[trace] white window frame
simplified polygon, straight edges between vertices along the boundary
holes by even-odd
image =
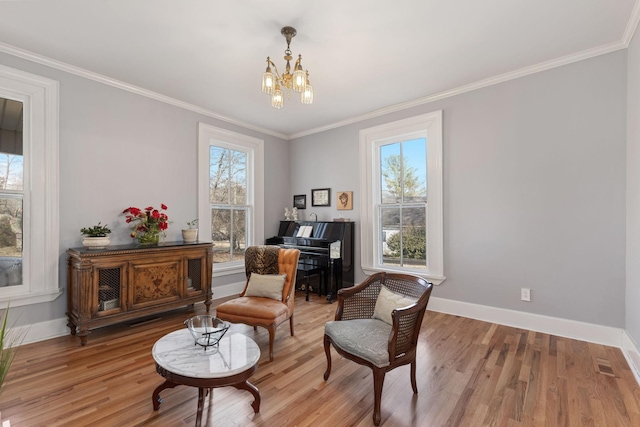
[[[381,271],[391,271],[418,275],[438,285],[445,280],[444,271],[443,189],[443,163],[442,110],[360,130],[360,187],[363,193],[361,200],[361,263],[363,271],[369,275]],[[382,235],[376,207],[380,199],[380,170],[379,147],[384,143],[388,143],[394,138],[399,141],[416,134],[427,137],[427,185],[428,191],[427,214],[427,270],[382,265],[378,256],[381,252],[382,239],[374,237]]]
[[[23,285],[0,287],[0,308],[26,305],[52,301],[62,294],[62,289],[59,285],[59,187],[58,175],[59,165],[59,85],[56,81],[0,65],[0,97],[23,102],[23,188],[24,192],[23,219]]]
[[[203,123],[199,123],[198,136],[198,200],[199,232],[201,236],[211,236],[211,205],[209,197],[209,187],[210,145],[222,147],[247,153],[247,202],[249,206],[248,227],[246,234],[246,246],[260,244],[264,238],[264,141],[259,139]],[[231,274],[244,273],[244,261],[231,261],[223,263],[215,263],[213,271],[213,277],[217,277]]]

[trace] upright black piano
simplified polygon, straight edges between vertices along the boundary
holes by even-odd
[[[322,272],[325,279],[325,287],[327,295],[327,300],[331,302],[336,297],[337,289],[354,285],[354,222],[296,221],[281,221],[277,236],[267,239],[266,244],[277,245],[286,248],[300,249],[300,258],[298,266],[299,273],[304,272],[307,277],[310,272]],[[307,300],[309,287],[307,283]]]

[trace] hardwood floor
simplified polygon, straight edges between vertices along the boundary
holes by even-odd
[[[640,426],[640,389],[619,349],[428,311],[421,331],[417,373],[419,395],[412,394],[408,366],[398,368],[387,374],[382,397],[382,426]],[[184,386],[164,390],[161,395],[164,400],[158,411],[153,411],[151,394],[164,379],[156,373],[151,348],[156,340],[170,331],[183,327],[182,322],[195,312],[183,309],[135,326],[124,324],[96,330],[90,335],[87,347],[80,347],[78,337],[66,336],[21,347],[0,395],[0,413],[13,427],[38,426],[194,426],[198,389]],[[266,330],[234,325],[232,331],[244,333],[256,340],[262,351],[259,368],[250,381],[260,389],[262,400],[260,414],[253,414],[251,394],[230,387],[215,389],[205,400],[203,426],[372,426],[373,388],[371,370],[339,357],[332,349],[333,369],[328,382],[322,381],[326,363],[322,342],[324,322],[333,318],[336,305],[316,296],[306,303],[302,292],[296,294],[295,337],[290,337],[287,322],[278,328],[274,350],[274,362],[268,362],[268,335]],[[195,313],[205,312],[203,305],[196,305]]]

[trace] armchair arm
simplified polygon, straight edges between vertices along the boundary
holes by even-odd
[[[393,310],[392,315],[393,324],[388,343],[388,349],[391,362],[397,358],[402,356],[408,352],[415,350],[422,321],[425,313],[429,295],[423,295],[417,302],[406,307]]]
[[[338,291],[338,305],[335,316],[335,321],[343,320],[347,320],[365,318],[371,318],[373,315],[377,299],[382,283],[381,277],[372,276],[360,284],[349,288],[343,288]]]

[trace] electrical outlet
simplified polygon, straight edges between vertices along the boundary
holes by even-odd
[[[521,288],[521,300],[530,302],[531,300],[531,292],[529,288]]]

